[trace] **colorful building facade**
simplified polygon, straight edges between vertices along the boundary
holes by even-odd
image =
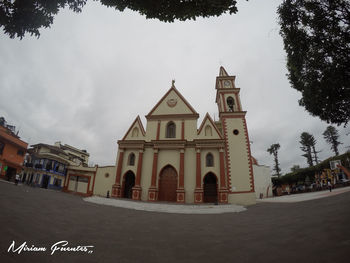
[[[201,203],[205,202],[232,203],[247,205],[255,203],[254,180],[247,126],[245,116],[247,111],[243,111],[239,95],[240,89],[235,86],[235,76],[229,76],[222,66],[216,81],[216,101],[219,113],[219,121],[214,122],[208,112],[197,129],[197,123],[199,115],[175,87],[174,82],[168,91],[146,116],[147,121],[146,130],[143,126],[140,117],[136,118],[122,139],[118,141],[117,167],[115,181],[112,187],[112,196],[119,198],[123,197],[147,201],[162,201],[184,203]]]
[[[23,166],[24,157],[27,150],[28,144],[20,139],[20,138],[16,133],[15,135],[14,129],[9,128],[4,125],[0,125],[0,178],[7,180],[14,180],[16,173],[21,173]]]
[[[22,182],[25,182],[31,185],[40,187],[60,190],[64,188],[65,183],[67,179],[67,174],[68,168],[75,167],[87,167],[89,155],[85,150],[80,150],[67,144],[63,145],[57,141],[54,145],[50,145],[41,143],[33,145],[28,150],[28,156],[27,156],[24,164],[25,168],[22,177]]]

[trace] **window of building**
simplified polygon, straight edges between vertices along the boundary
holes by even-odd
[[[88,183],[89,181],[89,177],[83,176],[78,176],[78,181],[81,182]]]
[[[214,165],[214,159],[212,154],[210,153],[209,152],[206,156],[206,166],[209,167],[213,167]]]
[[[176,136],[176,127],[175,123],[171,121],[171,122],[168,123],[166,129],[166,138],[175,138]]]
[[[235,105],[234,100],[231,96],[227,98],[227,104],[229,108],[229,111],[232,112],[234,111],[234,103]]]
[[[0,141],[0,156],[3,152],[3,148],[4,150],[5,144],[4,143]]]
[[[128,159],[128,165],[133,166],[134,166],[135,162],[135,154],[134,153],[130,153]]]
[[[205,128],[205,136],[212,136],[212,130],[211,126],[207,125]]]

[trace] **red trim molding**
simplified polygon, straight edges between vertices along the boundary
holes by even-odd
[[[142,163],[143,155],[143,151],[140,151],[139,153],[138,160],[137,171],[136,175],[136,179],[135,186],[134,185],[132,192],[132,199],[136,200],[140,200],[141,198],[141,190],[142,190],[140,185],[141,179]]]
[[[115,183],[112,187],[112,197],[115,197],[120,198],[121,196],[121,187],[120,183],[122,167],[123,158],[124,154],[124,150],[122,149],[120,149],[119,153],[119,157],[117,166],[116,179]]]
[[[180,151],[180,161],[179,178],[179,186],[177,190],[176,189],[177,198],[177,202],[180,203],[184,203],[185,201],[184,181],[184,151],[182,148]]]
[[[157,171],[158,153],[158,149],[154,149],[153,162],[152,171],[151,186],[148,191],[148,201],[155,201],[158,199],[157,196],[158,191],[157,190],[156,185]]]
[[[194,193],[194,202],[197,203],[203,203],[203,190],[201,187],[201,154],[200,149],[196,149],[196,187]]]
[[[250,144],[247,127],[246,120],[247,119],[243,118],[244,130],[246,141],[246,146],[248,157],[249,168],[250,182],[250,187],[252,192],[254,192],[254,180],[252,164],[251,152],[250,148]]]

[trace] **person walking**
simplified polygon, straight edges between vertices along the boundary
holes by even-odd
[[[327,184],[330,192],[332,191],[332,185],[330,181],[329,180]]]
[[[16,172],[15,179],[15,185],[18,185],[18,183],[20,179],[20,175],[17,173]]]

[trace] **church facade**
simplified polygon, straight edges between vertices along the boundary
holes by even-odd
[[[173,82],[172,86],[146,116],[147,122],[145,130],[139,116],[134,121],[122,139],[117,142],[119,147],[117,157],[116,180],[112,187],[112,197],[148,201],[162,201],[182,203],[230,203],[246,205],[255,204],[254,181],[250,148],[247,126],[245,117],[246,113],[242,108],[239,95],[240,89],[235,87],[235,76],[229,76],[222,66],[216,81],[216,101],[219,113],[219,121],[214,122],[207,112],[198,129],[197,122],[199,115],[175,87]]]

